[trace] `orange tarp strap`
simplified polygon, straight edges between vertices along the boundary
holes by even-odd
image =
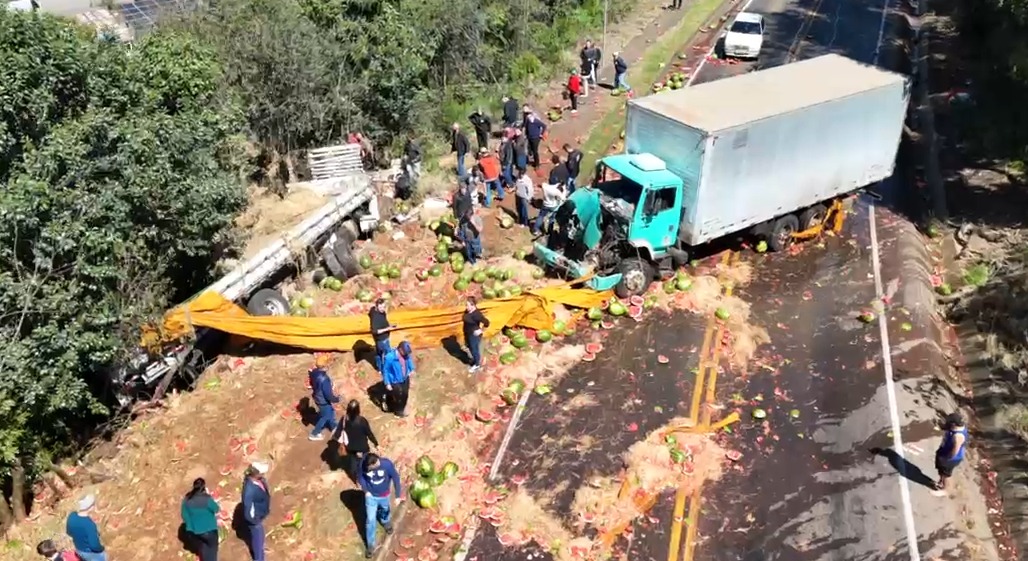
[[[205,327],[252,339],[318,351],[351,351],[361,343],[373,346],[367,314],[336,317],[270,317],[250,316],[242,308],[214,292],[206,292],[184,305],[171,310],[165,317],[162,334],[168,338],[183,337],[197,327]],[[569,283],[530,291],[517,297],[479,302],[479,308],[491,324],[484,335],[492,336],[506,326],[536,329],[551,329],[554,321],[554,306],[559,304],[574,308],[601,306],[612,293],[573,287]],[[389,312],[389,320],[400,328],[391,335],[394,344],[406,339],[415,348],[437,347],[442,339],[453,336],[460,338],[462,334],[461,318],[464,306],[415,310],[397,309]]]

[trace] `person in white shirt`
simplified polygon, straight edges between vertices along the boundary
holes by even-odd
[[[530,203],[534,193],[534,185],[529,174],[524,172],[519,169],[514,169],[515,184],[516,210],[519,224],[526,227],[530,227],[529,214]]]
[[[551,227],[554,214],[559,206],[564,202],[565,196],[565,192],[562,186],[545,182],[542,186],[543,199],[542,206],[533,226],[532,235],[538,235],[542,232],[542,228],[545,224],[545,230],[548,234]]]

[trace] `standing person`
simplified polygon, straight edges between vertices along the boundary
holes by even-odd
[[[577,178],[581,171],[581,162],[583,158],[582,152],[574,148],[569,144],[565,144],[563,148],[566,154],[565,166],[568,172],[567,187],[567,194],[570,196],[576,189]]]
[[[197,553],[201,561],[217,561],[219,541],[217,515],[220,510],[219,504],[209,495],[204,478],[196,478],[193,483],[191,490],[187,492],[181,504],[181,515],[186,532],[192,539],[197,548]]]
[[[490,118],[482,112],[481,108],[477,108],[468,118],[471,123],[476,135],[476,138],[479,150],[488,150],[488,140],[492,127],[492,122]]]
[[[465,262],[469,265],[475,265],[483,253],[482,242],[482,236],[484,229],[484,225],[482,219],[473,209],[469,209],[465,213],[460,222],[458,236],[464,246]]]
[[[390,342],[390,333],[398,328],[396,325],[390,323],[386,314],[387,308],[387,304],[384,298],[378,298],[369,312],[370,330],[375,343],[376,361],[376,367],[381,373],[382,365],[382,357],[391,349]]]
[[[309,440],[314,441],[323,440],[322,431],[327,428],[333,432],[337,429],[336,413],[333,405],[340,402],[340,397],[334,394],[332,382],[325,368],[328,363],[328,358],[324,355],[319,355],[316,359],[314,368],[309,371],[309,379],[313,400],[318,409],[318,417],[309,436]]]
[[[525,134],[527,138],[530,162],[533,167],[538,168],[540,164],[539,147],[547,132],[547,126],[533,113],[529,113],[526,121],[525,130]]]
[[[504,197],[504,191],[501,182],[501,162],[495,153],[490,153],[487,148],[482,148],[479,153],[478,162],[478,168],[481,174],[485,190],[485,207],[490,208],[493,197],[493,192],[496,191],[498,201],[503,201]]]
[[[404,168],[412,183],[416,185],[421,173],[422,153],[420,145],[417,141],[415,134],[412,132],[408,134],[404,147]]]
[[[459,123],[453,123],[451,131],[451,152],[456,154],[456,170],[458,177],[462,177],[466,174],[465,159],[470,150],[470,144],[466,135],[460,129]]]
[[[489,327],[489,321],[477,307],[477,302],[475,298],[469,297],[466,302],[466,307],[462,319],[463,334],[471,359],[471,365],[468,372],[474,373],[481,369],[482,364],[481,349],[481,341],[484,333],[484,329]]]
[[[550,184],[557,185],[562,187],[566,186],[569,179],[569,171],[567,165],[563,162],[557,154],[551,154],[550,161],[552,167],[548,177],[548,181]]]
[[[513,171],[514,167],[514,150],[512,128],[507,128],[504,132],[498,151],[501,168],[503,187],[507,188],[511,187],[514,183]]]
[[[530,176],[526,173],[519,169],[514,172],[517,178],[515,183],[516,209],[519,224],[526,227],[530,226],[529,217],[529,213],[530,203],[534,194],[534,185]]]
[[[522,106],[522,117],[521,128],[524,133],[530,116],[533,112],[531,108],[527,103]]]
[[[515,129],[513,133],[514,135],[513,141],[514,155],[514,164],[516,169],[523,173],[527,171],[528,161],[528,146],[526,137],[521,130]]]
[[[408,341],[403,341],[385,357],[382,375],[386,391],[386,402],[388,409],[399,417],[406,417],[406,406],[408,401],[410,384],[410,377],[415,371],[412,349]]]
[[[393,534],[393,528],[391,522],[391,501],[390,488],[394,492],[398,501],[402,501],[402,494],[399,475],[392,461],[386,458],[381,458],[375,454],[368,454],[363,463],[363,468],[359,476],[359,484],[365,493],[366,522],[365,533],[366,549],[365,558],[372,558],[376,545],[376,533],[378,524],[382,525],[387,535]]]
[[[52,540],[48,539],[37,544],[36,552],[49,561],[75,561],[78,559],[76,554],[72,552],[64,551],[59,550],[56,544]]]
[[[946,488],[946,482],[952,475],[954,470],[964,459],[968,436],[968,430],[962,415],[958,412],[953,412],[946,416],[944,426],[945,433],[942,441],[936,452],[935,466],[940,478],[935,489],[943,492]]]
[[[626,82],[626,77],[628,69],[628,66],[618,51],[613,54],[613,61],[615,73],[614,86],[616,89],[620,89],[626,92],[631,92],[632,90],[631,86]]]
[[[271,505],[270,488],[266,478],[269,468],[267,463],[255,461],[251,463],[244,473],[244,480],[241,495],[243,514],[246,530],[247,544],[253,561],[265,561],[265,529],[263,523],[269,514]]]
[[[561,185],[547,182],[542,185],[543,199],[541,208],[533,225],[532,234],[537,236],[544,232],[548,234],[551,228],[553,217],[557,209],[564,200],[565,195]]]
[[[518,121],[518,112],[519,102],[510,96],[504,95],[502,99],[503,105],[503,123],[505,128],[512,128],[516,126]]]
[[[473,185],[473,180],[469,177],[458,179],[458,186],[453,198],[452,210],[455,217],[463,217],[467,211],[474,208],[474,199],[475,193]]]
[[[571,113],[578,113],[578,97],[582,94],[583,82],[579,74],[578,69],[572,69],[571,75],[569,77],[566,87],[571,107]]]
[[[358,143],[361,149],[361,159],[366,169],[373,169],[375,166],[376,158],[373,144],[368,138],[361,133],[357,132],[355,136]]]
[[[370,451],[372,444],[377,448],[379,444],[377,439],[373,432],[367,419],[361,415],[360,403],[356,400],[352,400],[348,403],[342,425],[342,429],[337,440],[343,446],[347,456],[347,470],[348,474],[354,482],[359,482],[360,467],[364,458]]]
[[[97,525],[90,516],[95,507],[96,499],[91,493],[79,501],[77,507],[77,511],[69,514],[66,523],[66,533],[72,540],[75,552],[82,561],[107,561],[108,557],[105,549],[101,541]]]
[[[596,77],[597,71],[602,55],[599,49],[595,46],[591,40],[587,40],[583,48],[580,52],[581,70],[585,79],[586,89],[585,95],[587,95],[587,89],[588,85],[596,86]]]

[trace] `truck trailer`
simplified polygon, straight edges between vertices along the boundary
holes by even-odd
[[[590,276],[589,286],[600,290],[614,288],[621,297],[643,293],[653,280],[688,262],[691,249],[727,235],[748,232],[777,252],[789,246],[799,233],[821,225],[833,204],[856,191],[892,176],[909,100],[909,84],[905,76],[833,54],[629,101],[627,109],[624,153],[599,160],[591,186],[575,191],[557,211],[554,229],[533,251],[542,262],[578,278]]]

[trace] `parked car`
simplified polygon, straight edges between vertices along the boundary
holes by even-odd
[[[750,12],[740,12],[733,22],[724,38],[724,54],[729,57],[754,60],[758,58],[761,50],[764,38],[765,24],[763,16],[759,14]]]

